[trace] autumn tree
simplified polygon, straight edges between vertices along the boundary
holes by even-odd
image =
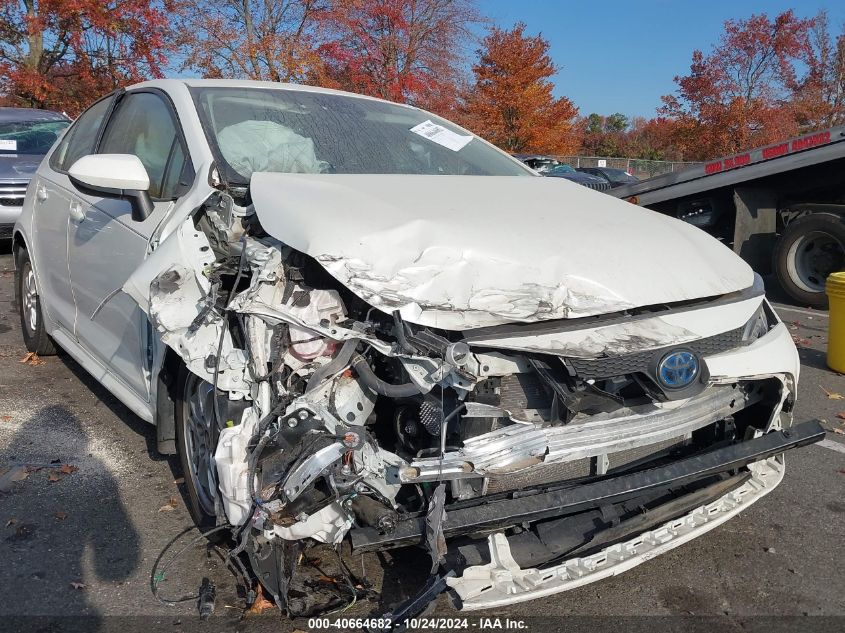
[[[98,96],[123,85],[162,75],[168,54],[172,49],[169,17],[175,10],[174,0],[4,0],[0,6],[0,88],[10,102],[20,105],[57,109],[74,115]]]
[[[626,132],[629,125],[628,117],[621,113],[616,113],[606,116],[602,116],[596,113],[592,113],[581,122],[584,127],[581,152],[589,155],[615,157],[626,156]]]
[[[518,23],[511,31],[494,27],[483,41],[478,60],[472,67],[474,82],[465,98],[461,118],[467,127],[507,151],[514,153],[535,153],[567,154],[574,153],[581,144],[575,122],[577,108],[566,97],[554,98],[551,77],[558,71],[549,55],[549,43],[541,36],[525,35],[525,23]]]
[[[323,25],[332,7],[332,0],[184,0],[179,43],[185,51],[183,67],[207,77],[235,78],[292,82],[309,81],[320,74],[320,56],[317,49],[322,43]]]
[[[453,105],[460,78],[464,47],[472,39],[472,27],[483,21],[474,0],[335,0],[331,11],[324,23],[328,30],[325,42],[318,48],[325,65],[319,82],[325,85],[396,101],[409,103],[447,114]]]
[[[835,37],[832,33],[826,11],[821,11],[816,17],[809,33],[809,46],[804,64],[807,73],[793,85],[793,97],[792,101],[798,124],[802,132],[838,125],[845,123],[845,30],[841,29]]]
[[[693,53],[689,75],[675,78],[678,88],[677,94],[663,97],[664,105],[660,113],[678,123],[676,142],[688,158],[701,159],[732,153],[794,134],[798,130],[790,100],[792,88],[797,85],[797,63],[806,58],[809,48],[809,34],[815,22],[811,19],[800,19],[789,9],[770,20],[766,14],[752,15],[748,20],[726,20],[723,34],[711,53],[706,55],[697,50]]]

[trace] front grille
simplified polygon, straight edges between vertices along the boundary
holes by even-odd
[[[581,379],[594,379],[615,377],[635,373],[647,373],[653,360],[669,350],[680,348],[688,349],[701,356],[709,356],[737,348],[741,345],[743,328],[739,328],[734,330],[710,337],[697,340],[686,344],[645,351],[593,359],[566,358]]]
[[[0,206],[4,206],[17,207],[22,206],[28,184],[28,181],[16,181],[12,182],[0,182]]]
[[[6,239],[12,237],[13,229],[14,225],[8,224],[0,224],[0,239]]]
[[[582,183],[583,185],[595,190],[602,191],[608,191],[611,187],[610,183],[606,182],[602,182],[600,183]]]

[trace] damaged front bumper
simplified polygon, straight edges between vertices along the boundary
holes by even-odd
[[[551,567],[522,569],[513,558],[507,539],[501,532],[488,536],[490,564],[465,568],[459,578],[447,578],[446,583],[459,597],[461,610],[476,610],[500,607],[561,593],[626,571],[710,531],[741,512],[770,492],[781,482],[785,471],[782,457],[771,457],[750,465],[751,476],[743,484],[720,497],[654,529],[644,531],[626,541],[611,545],[588,556],[570,558]]]
[[[501,528],[550,518],[576,514],[585,510],[604,507],[649,494],[681,489],[682,486],[740,469],[748,465],[763,464],[772,457],[785,451],[820,441],[825,433],[819,422],[811,421],[784,430],[767,433],[759,437],[645,470],[563,488],[526,490],[497,500],[483,498],[480,502],[447,509],[447,516],[443,523],[443,533],[448,537],[474,533],[493,528]],[[371,528],[352,528],[351,539],[354,553],[410,544],[421,543],[425,533],[425,518],[417,517],[399,522],[388,535]]]

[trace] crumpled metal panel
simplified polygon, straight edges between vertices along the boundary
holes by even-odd
[[[266,231],[293,248],[312,256],[332,275],[362,299],[388,314],[398,309],[405,321],[456,331],[513,322],[529,322],[603,314],[638,307],[717,296],[751,287],[754,275],[747,264],[712,237],[687,223],[643,209],[562,179],[460,176],[312,174],[254,173],[249,187],[257,216]]]

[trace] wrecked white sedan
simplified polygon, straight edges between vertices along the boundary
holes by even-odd
[[[156,425],[159,451],[181,455],[192,514],[199,525],[229,529],[245,568],[289,614],[316,613],[328,606],[309,590],[301,552],[317,543],[350,546],[353,553],[416,545],[431,552],[431,578],[415,599],[391,615],[406,616],[444,590],[454,591],[464,609],[486,608],[546,596],[623,571],[716,527],[772,490],[784,476],[784,451],[821,439],[819,423],[791,424],[800,362],[789,333],[766,302],[759,277],[725,246],[690,225],[559,179],[544,179],[473,134],[420,109],[323,89],[254,82],[162,79],[116,92],[91,105],[47,156],[27,192],[23,214],[14,231],[17,293],[27,348],[42,355],[60,346],[140,417]]]

